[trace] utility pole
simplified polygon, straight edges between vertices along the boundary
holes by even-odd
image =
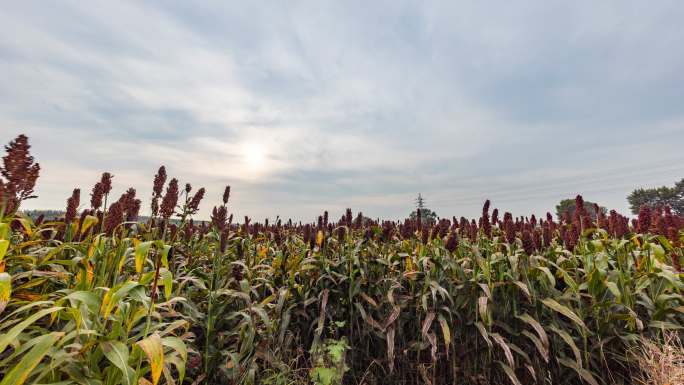
[[[416,198],[415,202],[417,206],[417,209],[423,210],[425,207],[425,201],[421,194],[422,193],[419,193],[417,198]]]

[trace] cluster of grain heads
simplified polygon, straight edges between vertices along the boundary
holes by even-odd
[[[3,176],[0,179],[0,216],[7,215],[11,215],[16,212],[19,208],[20,203],[24,200],[34,198],[33,193],[36,181],[39,177],[40,165],[34,162],[33,158],[29,152],[30,146],[28,143],[28,138],[24,135],[19,135],[18,137],[5,146],[6,154],[2,159],[2,164],[0,167],[0,174]]]
[[[680,269],[684,220],[665,207],[644,209],[634,225],[616,211],[591,216],[581,196],[576,198],[577,211],[559,218],[516,217],[485,202],[480,218],[426,219],[422,214],[400,221],[373,220],[349,209],[331,218],[326,210],[312,222],[242,220],[235,224],[229,208],[230,188],[225,188],[207,223],[194,218],[207,191],[168,177],[163,165],[154,176],[150,221],[136,222],[142,204],[133,188],[112,200],[112,175],[106,172],[91,191],[90,207],[79,214],[80,190],[75,190],[67,201],[67,215],[55,220],[32,219],[16,211],[18,202],[31,196],[39,169],[28,153],[28,141],[18,138],[9,145],[11,179],[4,174],[2,200],[13,205],[0,219],[0,383],[165,384],[342,384],[471,384],[628,383],[642,371],[641,361],[629,352],[646,340],[657,345],[684,325],[684,281]]]

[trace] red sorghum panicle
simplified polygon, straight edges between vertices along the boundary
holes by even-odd
[[[533,241],[532,235],[528,230],[524,230],[522,233],[522,245],[524,250],[527,255],[532,255],[534,252],[535,247],[534,246],[534,239]]]
[[[491,224],[489,218],[489,213],[490,201],[486,199],[484,206],[483,205],[482,215],[480,223],[482,228],[484,232],[487,237],[491,237]]]
[[[243,278],[243,266],[239,264],[234,264],[232,270],[232,274],[233,278],[237,281],[241,281]]]
[[[186,243],[191,241],[189,240],[191,240],[194,233],[194,224],[193,219],[189,219],[191,220],[185,225],[184,230],[184,240]]]
[[[416,212],[416,227],[420,230],[422,227],[423,229],[423,213],[421,209],[417,209]]]
[[[91,208],[94,210],[99,210],[103,203],[104,189],[104,188],[101,182],[97,182],[93,188],[91,194],[91,198],[90,202],[91,204]]]
[[[178,200],[178,196],[179,192],[178,187],[178,183],[177,179],[173,178],[169,183],[162,201],[159,212],[162,217],[166,219],[170,218],[173,214],[175,210]]]
[[[77,188],[73,190],[71,197],[67,201],[67,205],[66,209],[64,222],[68,225],[74,220],[77,214],[78,207],[80,203],[80,189]]]
[[[186,183],[185,188],[185,193],[188,194],[191,192],[192,188],[191,184],[190,183]]]
[[[220,245],[219,243],[221,253],[224,253],[227,247],[228,233],[228,229],[226,228],[221,231],[220,238]]]
[[[570,224],[569,227],[565,233],[565,240],[566,248],[571,251],[573,251],[574,250],[579,238],[579,235],[577,227],[573,224]]]
[[[107,234],[111,236],[118,225],[122,224],[123,218],[123,213],[124,209],[120,202],[114,202],[110,207],[105,218],[104,229]]]
[[[210,216],[212,224],[217,230],[221,230],[225,228],[226,224],[227,216],[227,210],[226,206],[219,206],[213,208],[211,216]]]
[[[546,222],[543,227],[542,230],[543,245],[546,247],[550,246],[551,242],[551,226],[549,222]]]
[[[153,217],[157,216],[159,209],[159,200],[161,197],[164,185],[166,181],[167,177],[165,166],[161,165],[158,171],[154,178],[153,185],[153,191],[151,203],[151,212]]]
[[[112,181],[113,175],[108,172],[104,172],[101,177],[101,182],[100,180],[102,190],[104,195],[107,195],[112,189]]]
[[[338,242],[342,243],[343,241],[344,243],[345,235],[345,227],[341,226],[337,228],[337,234]]]
[[[651,221],[651,208],[646,205],[642,205],[639,212],[638,217],[638,225],[636,230],[641,233],[646,233],[650,229]]]
[[[225,187],[224,192],[222,197],[222,201],[225,206],[228,203],[230,195],[230,187],[229,185]]]
[[[303,229],[302,239],[304,243],[308,245],[309,244],[311,243],[311,226],[310,224],[306,224]]]
[[[138,220],[139,213],[141,206],[141,200],[139,199],[132,199],[128,206],[126,208],[126,221],[129,222],[134,222]]]
[[[478,226],[474,219],[472,219],[470,224],[469,235],[471,242],[475,243],[477,240],[478,230]]]
[[[580,222],[581,220],[580,218],[585,215],[585,210],[583,197],[581,195],[577,195],[575,199],[575,205],[574,218],[575,222]]]
[[[250,219],[249,217],[245,215],[244,218],[243,229],[243,233],[245,234],[249,234],[250,224]]]
[[[178,230],[178,226],[175,224],[173,223],[169,225],[170,234],[169,232],[170,238],[170,239],[174,239],[176,235]]]
[[[456,232],[452,231],[447,239],[445,247],[451,252],[453,252],[457,249],[458,245],[458,238]]]
[[[33,190],[40,171],[40,164],[34,163],[34,159],[30,154],[29,149],[28,138],[24,135],[20,135],[5,146],[6,154],[3,158],[3,164],[0,168],[0,174],[5,178],[3,190],[7,197],[11,191],[13,196],[5,199],[17,203],[22,200],[34,198]]]
[[[206,190],[202,187],[194,194],[192,198],[188,204],[188,209],[191,215],[192,214],[196,214],[199,209],[199,205],[204,196]]]
[[[161,165],[157,173],[155,176],[153,184],[153,197],[161,197],[164,185],[166,182],[167,176],[165,166]]]
[[[542,245],[541,234],[540,230],[537,228],[533,230],[533,234],[532,232],[534,242],[535,250],[538,251],[542,249]]]
[[[359,212],[356,217],[353,224],[354,229],[360,229],[363,225],[363,216],[362,212]]]
[[[513,244],[515,240],[516,232],[515,225],[513,222],[512,217],[510,213],[505,213],[504,216],[504,230],[506,239],[509,244]]]

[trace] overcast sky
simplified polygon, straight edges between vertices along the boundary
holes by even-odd
[[[312,219],[325,208],[336,218],[349,206],[372,217],[401,218],[408,213],[418,192],[441,217],[477,215],[485,198],[516,215],[547,212],[561,199],[582,193],[586,199],[627,212],[626,195],[635,188],[671,184],[684,176],[684,3],[680,1],[522,1],[508,2],[464,1],[341,1],[206,2],[180,1],[2,1],[0,12],[0,137],[5,144],[20,132],[28,135],[42,170],[36,191],[40,197],[25,205],[29,208],[62,208],[73,187],[82,187],[84,208],[89,191],[103,170],[113,172],[116,196],[129,186],[136,187],[148,208],[153,174],[164,163],[170,175],[208,190],[200,216],[206,217],[227,183],[233,186],[232,211],[240,216]]]

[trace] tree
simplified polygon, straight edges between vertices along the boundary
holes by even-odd
[[[676,215],[684,215],[684,178],[671,187],[663,186],[655,188],[651,188],[647,189],[641,188],[634,190],[627,198],[630,205],[631,213],[638,214],[642,204],[653,208],[666,205],[670,207]]]
[[[556,207],[556,214],[559,220],[563,217],[564,213],[569,212],[570,217],[574,216],[576,204],[574,199],[563,199]],[[595,208],[595,203],[588,201],[584,201],[584,207],[587,212],[591,217],[592,219],[596,219],[597,215]],[[604,207],[599,207],[600,211],[605,214],[608,210]]]
[[[430,209],[425,206],[425,200],[419,192],[417,199],[415,199],[416,209],[410,215],[410,219],[416,219],[418,215],[418,210],[420,210],[420,214],[421,222],[428,225],[432,225],[436,223],[438,217],[436,213]]]

